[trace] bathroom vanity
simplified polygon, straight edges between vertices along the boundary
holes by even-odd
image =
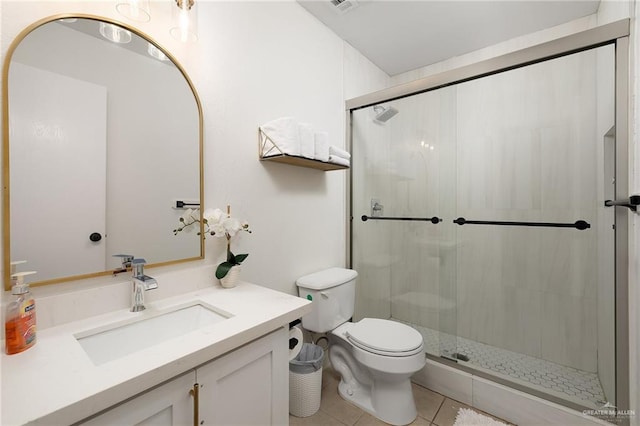
[[[112,408],[86,421],[80,421],[84,425],[138,425],[153,420],[154,424],[178,425],[199,424],[203,421],[207,424],[221,425],[244,424],[286,424],[288,420],[288,378],[287,355],[288,332],[283,328],[273,332],[225,355],[190,371],[134,398]]]
[[[286,424],[288,420],[288,324],[310,311],[311,303],[304,299],[243,282],[233,289],[224,289],[216,286],[148,303],[145,311],[133,313],[127,309],[92,317],[45,329],[38,333],[38,343],[25,353],[2,357],[2,425],[39,424],[86,424],[90,425],[137,424],[153,421],[157,424]]]

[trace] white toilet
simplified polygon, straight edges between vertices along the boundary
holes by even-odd
[[[411,375],[423,368],[426,362],[422,335],[418,331],[406,325],[390,320],[367,318],[355,323],[349,322],[354,313],[356,271],[342,268],[332,268],[298,278],[297,283],[299,296],[313,301],[313,310],[302,318],[303,327],[309,331],[321,333],[329,332],[329,357],[334,369],[342,376],[338,388],[340,396],[381,420],[394,425],[403,425],[411,423],[417,415],[410,379]]]

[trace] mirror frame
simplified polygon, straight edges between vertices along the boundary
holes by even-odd
[[[205,255],[204,237],[202,216],[204,209],[204,178],[203,119],[202,105],[197,92],[191,80],[182,66],[175,57],[152,38],[131,25],[102,16],[87,14],[69,13],[71,14],[58,14],[41,19],[28,26],[19,33],[11,43],[6,53],[2,70],[2,151],[2,210],[3,216],[2,220],[3,274],[4,287],[7,291],[11,289],[10,210],[9,117],[8,79],[11,60],[16,49],[26,36],[39,27],[56,20],[68,18],[89,19],[101,21],[121,26],[158,47],[173,63],[176,68],[181,72],[193,94],[198,111],[199,129],[199,165],[200,227],[200,256],[149,264],[147,267],[163,266],[204,259]],[[110,275],[114,272],[108,270],[87,274],[77,275],[34,282],[29,284],[33,287]]]

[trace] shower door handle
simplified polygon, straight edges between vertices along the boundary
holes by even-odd
[[[622,207],[626,207],[633,211],[637,211],[637,206],[640,205],[640,195],[631,195],[628,199],[624,200],[606,200],[603,204],[607,207],[616,207],[614,206]]]
[[[386,220],[409,221],[421,221],[430,222],[434,224],[438,224],[438,223],[442,222],[442,219],[434,216],[434,217],[423,218],[421,217],[391,217],[371,216],[361,215],[361,219],[364,223],[368,220]]]

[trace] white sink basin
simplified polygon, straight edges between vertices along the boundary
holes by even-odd
[[[231,315],[217,310],[203,304],[198,303],[188,306],[182,306],[133,322],[129,321],[121,322],[74,335],[77,340],[95,365],[99,365],[164,342],[186,334],[190,332],[228,319]]]

